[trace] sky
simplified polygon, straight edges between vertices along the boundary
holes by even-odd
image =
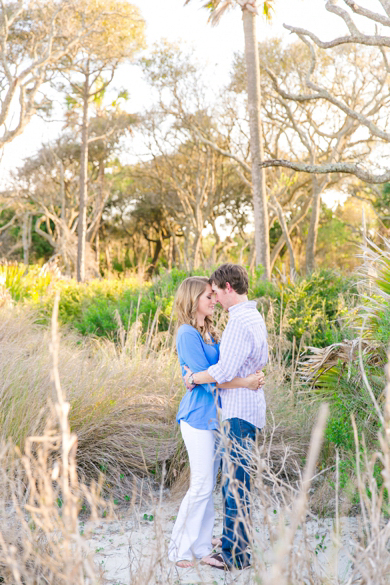
[[[218,26],[213,27],[209,24],[207,11],[201,7],[205,0],[191,0],[190,5],[184,6],[184,0],[130,0],[132,4],[138,6],[145,21],[148,50],[161,39],[166,39],[171,42],[186,42],[193,48],[199,60],[207,66],[207,72],[211,86],[220,87],[227,83],[234,54],[243,51],[244,43],[241,15],[238,8],[226,13]],[[258,17],[258,38],[280,36],[288,40],[295,36],[283,28],[283,23],[309,29],[322,39],[327,40],[346,33],[347,27],[338,16],[328,13],[325,9],[325,0],[275,0],[275,11],[271,23],[266,22],[263,17]],[[62,128],[62,121],[57,119],[47,124],[35,117],[21,136],[5,147],[0,163],[0,179],[5,180],[9,169],[22,164],[24,158],[31,156],[39,147],[41,143],[54,137]],[[128,108],[134,112],[139,112],[150,104],[151,96],[138,68],[129,64],[121,67],[120,72],[115,81],[117,87],[125,86],[131,94]],[[379,0],[360,0],[361,5],[380,10]]]

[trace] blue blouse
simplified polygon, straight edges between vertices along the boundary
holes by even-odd
[[[198,429],[207,430],[219,429],[216,408],[216,401],[215,384],[204,384],[195,386],[192,391],[187,391],[181,401],[176,419],[179,424],[181,420],[186,422],[191,426]],[[219,358],[219,343],[206,344],[199,332],[193,327],[185,324],[180,326],[176,339],[176,345],[180,364],[183,376],[185,375],[184,364],[194,373],[207,370],[209,366],[216,364]]]

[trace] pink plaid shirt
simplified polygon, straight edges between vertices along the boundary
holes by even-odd
[[[268,360],[268,352],[267,333],[264,321],[257,309],[257,301],[245,301],[229,308],[229,320],[221,339],[220,350],[220,357],[218,363],[208,368],[208,373],[220,384],[230,381],[235,377],[245,377],[264,367]],[[266,406],[263,388],[256,391],[243,388],[219,390],[222,402],[222,420],[233,418],[239,418],[247,421],[261,429],[265,424]]]

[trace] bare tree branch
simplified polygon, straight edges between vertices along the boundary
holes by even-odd
[[[319,47],[325,49],[332,48],[343,44],[352,43],[357,43],[369,46],[379,46],[390,47],[390,38],[385,36],[375,35],[365,35],[361,34],[357,35],[351,35],[340,37],[331,41],[326,42],[322,41],[313,33],[305,29],[291,26],[283,24],[284,28],[300,36],[307,36]]]
[[[320,87],[310,80],[310,75],[307,75],[306,84],[309,88],[314,90],[317,93],[309,94],[294,94],[284,91],[279,85],[276,76],[267,68],[267,72],[271,79],[275,89],[283,98],[294,101],[303,102],[312,100],[323,99],[328,101],[337,107],[348,116],[356,120],[361,124],[365,126],[376,136],[387,142],[390,141],[390,133],[383,131],[376,125],[370,121],[367,117],[351,108],[335,97],[325,89]],[[303,39],[302,40],[307,44],[307,40]]]
[[[356,3],[355,0],[343,0],[351,9],[355,13],[368,18],[385,26],[390,26],[390,18],[386,16],[379,14],[361,6]],[[387,2],[382,4],[388,4]],[[387,7],[390,9],[390,6]]]
[[[218,145],[202,136],[200,132],[197,129],[193,128],[193,132],[194,131],[199,141],[209,146],[222,155],[231,158],[237,162],[243,169],[249,173],[251,173],[251,167],[244,161],[233,153],[223,150]]]
[[[295,228],[306,216],[309,210],[311,203],[311,198],[308,197],[305,202],[302,208],[291,220],[287,226],[289,236]],[[283,247],[286,242],[285,236],[283,233],[273,248],[271,252],[271,267],[272,269],[277,258]]]
[[[260,164],[263,168],[271,167],[283,167],[292,169],[299,172],[303,172],[319,174],[334,173],[342,173],[351,174],[368,183],[385,183],[390,181],[390,170],[380,174],[375,174],[363,168],[360,164],[338,162],[320,165],[295,162],[279,159],[275,159],[261,162]]]
[[[16,220],[17,219],[17,215],[14,215],[12,219],[6,224],[4,226],[0,227],[0,233],[7,230],[10,226],[11,227]]]

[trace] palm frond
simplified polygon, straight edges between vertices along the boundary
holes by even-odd
[[[368,238],[364,238],[363,251],[360,255],[363,261],[358,273],[363,277],[361,283],[362,291],[360,295],[362,303],[358,308],[360,319],[360,327],[364,329],[363,336],[370,338],[384,340],[389,338],[388,324],[390,320],[390,240],[386,238],[382,238],[382,246],[380,247]],[[380,332],[379,329],[386,329],[387,331]]]
[[[247,10],[259,15],[258,0],[207,0],[203,6],[206,9],[210,12],[209,21],[215,27],[220,21],[226,11],[235,5],[240,6],[242,10]],[[274,0],[266,0],[262,2],[262,9],[261,11],[267,20],[271,20],[274,9]],[[191,0],[184,0],[184,6],[190,3]]]
[[[362,244],[363,252],[359,256],[363,260],[362,265],[358,272],[364,277],[367,289],[371,292],[383,297],[385,300],[390,301],[390,239],[382,237],[382,246],[380,247],[371,240],[366,237],[363,246]]]
[[[218,25],[225,12],[232,7],[234,3],[233,0],[218,0],[215,2],[210,2],[207,4],[217,5],[211,8],[211,13],[209,18],[209,22],[214,26]]]
[[[359,339],[345,340],[343,342],[333,344],[324,348],[307,347],[306,352],[311,352],[299,361],[297,371],[302,383],[306,384],[315,385],[320,378],[326,378],[326,373],[337,366],[348,369],[348,378],[353,364],[358,355],[359,349],[361,346],[363,356],[367,356],[373,365],[382,360],[378,353],[378,343],[365,339]]]

